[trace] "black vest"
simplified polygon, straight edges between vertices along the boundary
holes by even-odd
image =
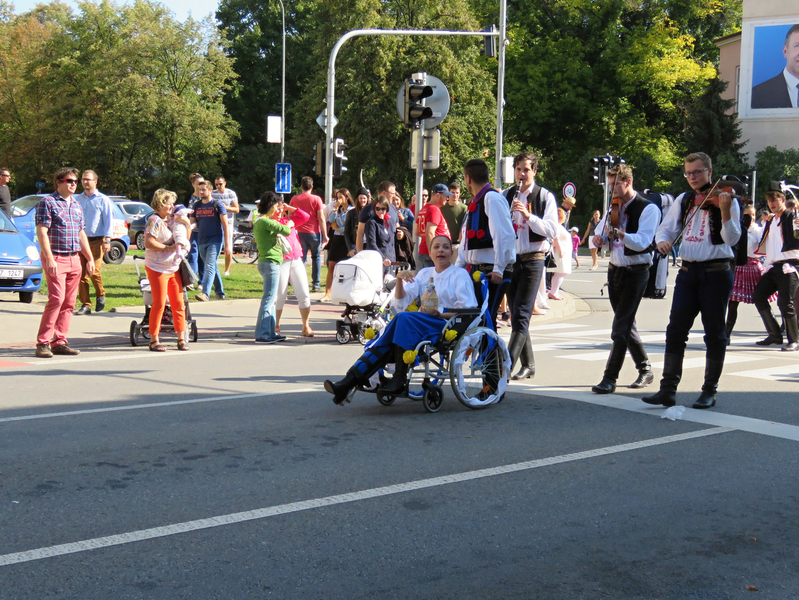
[[[540,218],[544,217],[546,206],[546,199],[545,194],[546,190],[534,182],[532,189],[527,199],[533,198],[533,202],[528,202],[529,211]],[[528,236],[529,242],[540,242],[547,239],[545,236],[535,233],[528,226]],[[506,191],[505,196],[510,206],[518,191],[518,186],[514,185]]]
[[[476,205],[477,207],[475,212],[468,212],[465,218],[467,223],[466,232],[466,242],[468,250],[488,249],[494,247],[490,231],[488,216],[485,211],[485,199],[488,194],[492,192],[501,193],[492,187],[487,191]],[[477,213],[477,228],[474,227],[475,215]],[[461,244],[465,241],[461,239]]]
[[[721,245],[725,243],[721,236],[721,232],[723,223],[720,208],[713,205],[707,205],[710,216],[710,237],[713,245]],[[683,228],[686,224],[689,212],[694,203],[695,193],[693,190],[685,193],[682,202],[682,221]]]
[[[781,250],[783,252],[791,250],[799,250],[799,239],[794,237],[793,220],[798,216],[787,208],[783,213],[780,219],[780,226],[782,235],[783,243]],[[766,238],[771,227],[771,222],[769,222],[766,227],[760,243],[761,247]]]
[[[640,194],[636,193],[636,195],[628,204],[625,209],[625,213],[627,217],[627,222],[625,227],[625,231],[631,233],[637,233],[641,214],[647,205],[654,204],[650,201],[643,199]],[[631,256],[650,253],[652,249],[646,248],[640,251],[635,251],[625,246],[624,253],[627,256]]]

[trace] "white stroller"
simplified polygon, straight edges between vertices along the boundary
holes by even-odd
[[[377,333],[385,327],[389,317],[389,305],[395,280],[393,275],[383,275],[383,258],[379,252],[372,250],[363,250],[351,258],[337,263],[335,267],[331,292],[331,302],[346,305],[341,319],[336,321],[336,340],[341,344],[346,344],[354,337],[362,344],[366,343],[365,331],[370,327]]]

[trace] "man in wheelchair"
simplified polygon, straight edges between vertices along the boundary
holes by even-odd
[[[364,353],[349,370],[344,378],[336,383],[326,379],[324,384],[326,391],[334,395],[333,402],[341,406],[355,387],[366,384],[370,378],[388,363],[395,363],[395,375],[378,390],[385,395],[403,395],[407,382],[409,366],[404,359],[405,352],[413,349],[423,340],[438,340],[447,320],[465,308],[479,312],[473,281],[467,270],[450,264],[453,252],[450,238],[444,235],[433,238],[430,251],[435,266],[422,269],[415,275],[409,271],[398,272],[392,305],[403,311],[424,292],[431,278],[439,298],[439,308],[429,313],[421,312],[401,312],[394,317],[375,340],[367,344]]]

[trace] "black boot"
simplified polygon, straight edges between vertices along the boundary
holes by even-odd
[[[359,380],[351,369],[343,379],[337,382],[333,382],[327,379],[324,383],[325,390],[329,393],[334,395],[333,402],[337,405],[342,405],[347,399],[347,397],[352,389],[358,384]]]
[[[726,335],[727,339],[726,341],[726,345],[730,345],[731,338],[731,334],[734,328],[736,320],[735,322],[734,318],[732,321],[728,316],[728,319],[726,325]]]
[[[768,335],[766,339],[756,342],[757,345],[762,346],[768,346],[774,344],[782,345],[783,341],[783,337],[780,331],[780,327],[772,313],[770,307],[766,307],[765,309],[759,310],[760,315],[762,319]]]
[[[781,351],[795,351],[799,350],[799,324],[797,321],[797,315],[784,318],[788,340],[788,344],[782,347]]]
[[[520,370],[515,374],[511,376],[511,380],[516,381],[534,377],[535,375],[535,360],[531,342],[528,334],[524,338],[520,354]]]
[[[633,389],[641,389],[652,383],[654,379],[650,361],[643,345],[629,342],[628,348],[633,359],[639,374],[637,379],[629,386]]]
[[[625,356],[627,351],[627,347],[614,342],[607,362],[602,381],[599,384],[592,387],[592,392],[599,394],[609,394],[614,392],[616,388],[616,381],[624,361]]]
[[[724,365],[723,361],[706,359],[706,364],[705,377],[701,395],[692,406],[695,409],[706,409],[715,406],[716,402],[715,396],[718,384]]]
[[[655,394],[651,396],[642,398],[645,403],[655,405],[661,405],[666,407],[670,407],[676,405],[676,394],[677,388],[681,379],[682,370],[683,356],[668,353],[664,355],[664,365],[662,377],[660,384],[660,390]]]
[[[403,395],[407,384],[408,374],[408,366],[403,360],[404,349],[395,345],[395,371],[393,377],[382,386],[380,387],[379,391],[384,394],[389,395]]]

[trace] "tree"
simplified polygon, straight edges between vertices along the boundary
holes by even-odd
[[[756,161],[755,168],[757,172],[757,200],[762,207],[765,203],[765,194],[771,181],[785,181],[789,183],[799,184],[799,148],[789,149],[781,151],[774,146],[770,146],[756,153]]]

